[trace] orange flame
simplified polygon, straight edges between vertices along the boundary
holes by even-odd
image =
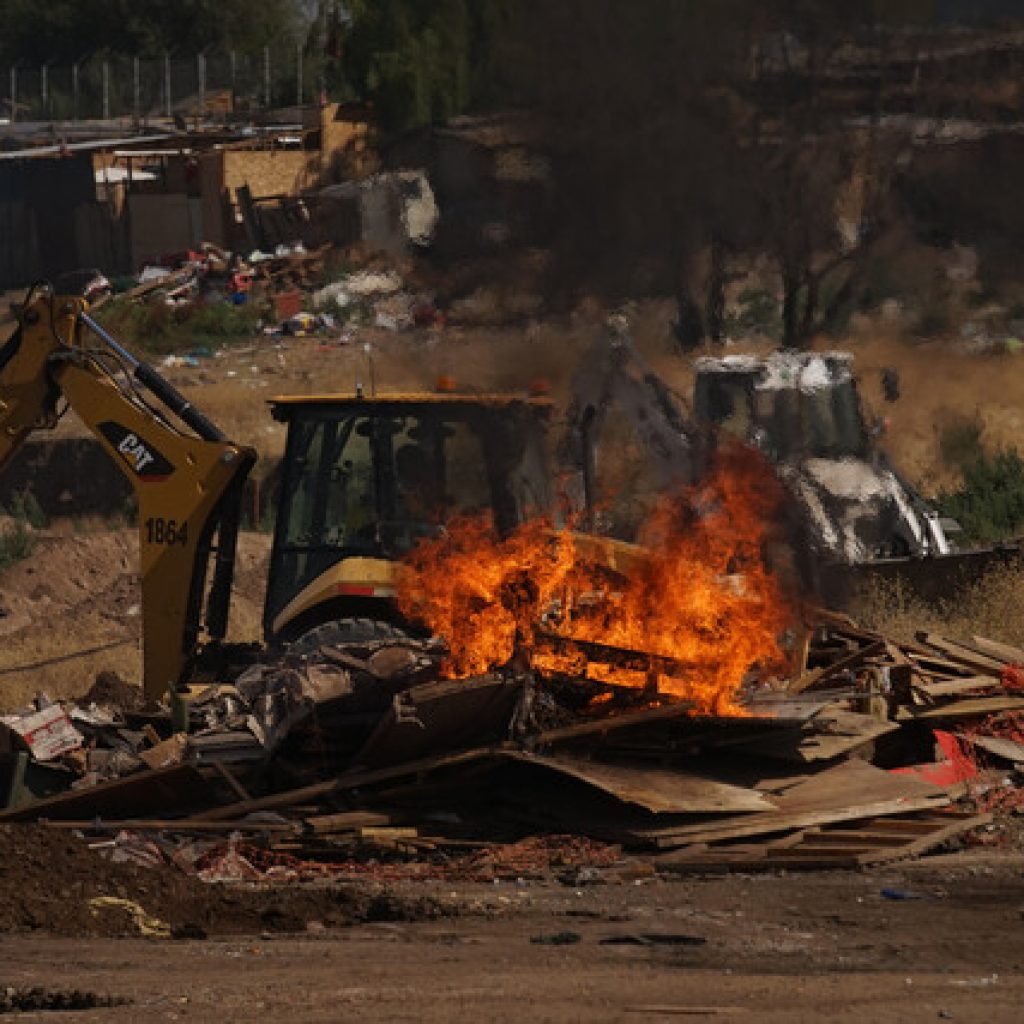
[[[400,610],[445,638],[450,653],[443,672],[452,679],[480,675],[509,663],[518,650],[527,653],[535,670],[582,676],[622,686],[648,688],[655,682],[658,693],[693,700],[701,712],[723,714],[743,713],[734,701],[749,669],[780,667],[785,659],[777,638],[797,618],[776,577],[765,567],[763,554],[782,501],[777,479],[758,454],[737,448],[721,455],[704,485],[660,502],[639,535],[644,551],[625,579],[617,579],[580,550],[594,548],[568,530],[555,530],[547,520],[532,520],[501,540],[484,518],[453,520],[444,536],[423,541],[408,557],[397,578]],[[553,608],[559,611],[557,625],[544,627],[562,637],[658,656],[652,669],[634,668],[572,650],[549,650],[534,638],[534,629]]]

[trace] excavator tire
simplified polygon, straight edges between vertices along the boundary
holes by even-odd
[[[319,648],[326,646],[343,646],[349,644],[408,639],[407,633],[389,623],[379,620],[360,618],[346,618],[326,622],[306,632],[289,645],[288,651],[302,655],[314,654]]]

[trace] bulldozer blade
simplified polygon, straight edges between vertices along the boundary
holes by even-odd
[[[977,582],[989,572],[998,568],[1023,569],[1024,548],[1015,543],[931,557],[882,559],[851,565],[830,564],[822,569],[819,582],[820,598],[826,607],[837,610],[849,610],[865,592],[880,586],[927,605],[939,605]]]

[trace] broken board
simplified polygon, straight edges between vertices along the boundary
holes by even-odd
[[[652,813],[687,814],[764,812],[775,810],[771,799],[753,789],[733,785],[683,771],[617,764],[609,764],[565,757],[544,756],[517,751],[504,751],[499,757],[541,768],[592,787],[625,803],[636,805]]]
[[[813,827],[768,843],[749,845],[710,845],[670,852],[653,861],[659,869],[675,873],[713,873],[739,871],[849,869],[914,857],[940,846],[951,839],[976,829],[991,821],[991,815],[950,812],[925,813],[858,819],[824,827]]]
[[[938,809],[949,804],[953,799],[945,789],[912,777],[894,775],[855,758],[811,776],[777,796],[769,797],[777,808],[774,812],[748,816],[735,816],[681,827],[635,831],[634,839],[665,849],[695,844],[781,833],[844,821]]]

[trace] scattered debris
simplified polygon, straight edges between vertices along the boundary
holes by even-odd
[[[77,787],[30,803],[18,793],[0,820],[39,820],[101,838],[100,849],[119,861],[170,865],[202,879],[242,881],[562,876],[600,881],[603,872],[639,856],[663,872],[853,867],[912,857],[978,832],[1017,794],[1016,747],[1024,744],[1009,652],[928,635],[915,644],[897,644],[830,613],[822,613],[801,670],[788,681],[763,680],[744,694],[741,714],[698,714],[687,700],[519,667],[467,680],[439,680],[446,653],[437,641],[405,638],[344,643],[249,668],[230,685],[212,686],[191,696],[189,733],[172,732],[169,713],[117,705],[49,709],[79,741],[51,756]],[[279,755],[287,759],[287,782],[276,766]]]

